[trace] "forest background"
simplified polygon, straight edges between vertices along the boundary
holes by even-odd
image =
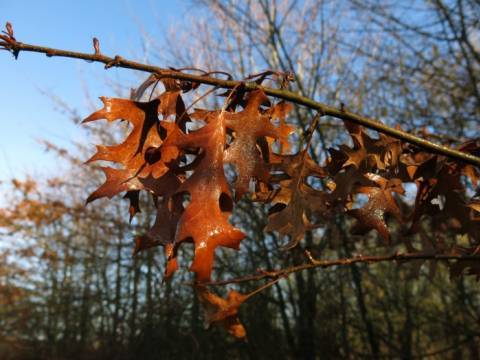
[[[446,267],[427,264],[359,264],[296,273],[243,305],[239,314],[249,333],[248,342],[233,339],[220,329],[203,329],[201,305],[188,284],[192,274],[181,270],[171,281],[163,282],[164,264],[162,250],[145,251],[132,258],[135,236],[146,231],[153,222],[154,209],[148,207],[129,225],[125,218],[129,205],[117,199],[84,206],[86,196],[102,182],[102,173],[81,164],[91,155],[95,142],[113,142],[123,135],[101,125],[80,127],[80,120],[99,107],[98,96],[127,96],[145,77],[125,70],[104,70],[95,65],[83,64],[80,73],[74,62],[22,54],[18,62],[1,56],[2,75],[25,86],[25,91],[2,87],[2,124],[9,139],[2,139],[2,153],[16,149],[0,161],[2,179],[0,265],[0,357],[8,359],[177,358],[318,358],[389,357],[480,358],[480,290],[474,276],[453,278]],[[295,73],[292,89],[308,97],[380,119],[386,123],[452,146],[479,136],[480,94],[480,4],[473,0],[441,1],[206,1],[182,4],[183,8],[165,8],[163,2],[139,4],[124,7],[84,5],[85,24],[70,37],[65,17],[45,22],[52,35],[45,37],[40,23],[30,37],[8,7],[0,21],[12,20],[20,40],[76,50],[91,49],[90,36],[99,36],[104,52],[117,53],[155,64],[225,71],[240,79],[267,69]],[[216,277],[232,277],[289,266],[303,260],[305,248],[321,259],[385,253],[375,232],[360,236],[350,234],[351,220],[340,216],[331,225],[310,235],[289,253],[280,249],[285,240],[275,234],[264,234],[268,211],[244,200],[234,215],[234,222],[246,230],[250,240],[237,253],[226,249],[216,263]],[[348,139],[342,123],[324,117],[311,148],[320,161],[328,155],[327,149]],[[298,108],[290,120],[301,129],[307,129],[312,113]],[[110,13],[119,29],[94,26]],[[37,77],[45,97],[31,93],[32,81],[27,73]],[[135,24],[134,35],[122,25],[125,18]],[[406,201],[414,201],[414,187],[407,187]],[[252,286],[238,284],[234,288],[246,293]],[[105,41],[102,35],[117,34],[117,41]],[[44,68],[53,73],[47,81],[42,79]],[[24,144],[33,136],[43,145]],[[54,115],[46,109],[51,106],[61,113]],[[48,157],[39,156],[43,146]],[[169,26],[164,20],[171,11]],[[57,35],[66,43],[56,43]],[[47,11],[55,16],[54,6]]]

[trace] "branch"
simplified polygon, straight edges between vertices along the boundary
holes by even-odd
[[[357,263],[364,263],[369,264],[383,262],[392,262],[390,261],[404,262],[418,260],[430,260],[437,261],[441,260],[446,261],[452,260],[463,261],[480,261],[480,254],[468,255],[460,255],[413,253],[395,253],[390,255],[372,256],[366,256],[360,255],[349,258],[344,258],[333,260],[317,260],[312,258],[309,252],[306,252],[309,263],[294,266],[284,269],[269,271],[259,270],[259,274],[224,280],[205,283],[205,285],[215,286],[261,280],[267,278],[275,279],[285,277],[293,273],[305,270],[317,268],[327,268],[335,266],[345,266]]]
[[[136,70],[154,74],[159,79],[168,78],[215,86],[221,88],[230,89],[241,86],[247,91],[262,89],[267,95],[281,99],[319,111],[322,115],[328,115],[336,118],[350,121],[385,134],[397,139],[413,144],[428,151],[480,167],[480,157],[441,145],[416,136],[412,134],[383,124],[378,120],[350,112],[342,107],[337,108],[321,103],[287,90],[265,87],[251,81],[240,81],[219,79],[211,76],[189,74],[176,70],[166,69],[125,59],[119,56],[110,57],[102,54],[95,48],[95,52],[91,54],[27,44],[16,41],[12,32],[5,35],[0,35],[0,49],[10,50],[16,58],[21,51],[42,53],[50,57],[54,56],[81,59],[92,62],[97,62],[105,64],[105,68],[116,67]]]

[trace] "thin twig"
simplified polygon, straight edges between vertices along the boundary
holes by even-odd
[[[91,62],[99,62],[105,64],[107,68],[112,67],[117,67],[137,70],[155,74],[157,78],[170,78],[215,86],[221,88],[231,89],[242,85],[246,91],[262,89],[267,95],[282,99],[317,110],[322,114],[350,121],[385,134],[395,138],[418,146],[431,152],[437,153],[473,165],[480,166],[480,157],[459,151],[427,140],[409,133],[386,125],[375,119],[369,118],[352,112],[327,105],[297,94],[291,91],[260,86],[256,82],[246,81],[225,80],[207,76],[190,74],[128,60],[118,56],[111,57],[101,54],[90,54],[22,43],[11,39],[5,40],[6,36],[3,36],[0,46],[10,51],[17,56],[20,51],[43,53],[50,57],[55,56],[82,59]]]
[[[274,279],[252,291],[245,295],[245,300],[252,297],[257,294],[266,289],[272,286],[282,279],[284,277],[279,277],[275,279]]]
[[[309,263],[294,266],[284,269],[265,272],[260,270],[258,274],[207,283],[203,284],[213,286],[261,280],[265,278],[271,278],[275,279],[287,276],[293,273],[314,268],[327,268],[335,266],[345,266],[357,263],[365,263],[370,264],[374,263],[395,261],[402,262],[417,260],[449,261],[453,260],[460,261],[480,261],[480,254],[470,255],[429,254],[421,253],[397,253],[389,255],[373,256],[366,256],[360,255],[349,258],[344,258],[332,260],[317,260],[312,257],[308,257]]]

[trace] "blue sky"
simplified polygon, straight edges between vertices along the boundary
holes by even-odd
[[[4,50],[0,54],[0,181],[29,174],[46,174],[58,168],[54,157],[39,144],[38,139],[45,139],[61,146],[70,147],[73,141],[88,141],[79,125],[74,125],[65,114],[59,113],[50,99],[41,90],[61,97],[65,103],[78,110],[80,116],[85,117],[90,112],[84,95],[86,88],[93,99],[114,94],[107,84],[108,80],[132,80],[134,75],[127,70],[113,69],[105,71],[100,64],[90,64],[79,60],[51,58],[39,54],[21,53],[17,62]],[[188,5],[186,1],[144,0],[89,0],[77,1],[55,0],[20,0],[14,1],[0,0],[0,22],[2,30],[6,21],[12,22],[17,41],[46,46],[88,52],[92,52],[92,36],[97,37],[100,41],[102,53],[138,59],[142,54],[142,31],[146,31],[158,40],[162,40],[162,31],[167,30],[170,24],[181,21]]]

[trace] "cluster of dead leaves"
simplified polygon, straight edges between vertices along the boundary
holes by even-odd
[[[39,227],[51,224],[72,210],[59,200],[46,200],[41,197],[37,182],[30,178],[24,180],[13,179],[11,182],[11,190],[19,194],[19,199],[11,204],[11,206],[0,208],[0,227],[10,229],[12,233],[18,230],[19,223],[33,227]]]
[[[110,146],[97,146],[97,151],[88,161],[105,161],[114,164],[102,168],[106,177],[105,183],[89,196],[88,201],[123,193],[130,202],[130,218],[139,212],[139,195],[142,190],[151,195],[157,208],[157,220],[146,234],[136,239],[135,253],[151,247],[163,246],[167,257],[166,278],[177,270],[177,249],[185,242],[193,242],[195,251],[190,270],[195,272],[197,284],[210,282],[217,246],[238,249],[245,234],[229,222],[235,203],[245,196],[271,206],[267,231],[286,235],[290,240],[284,247],[295,247],[307,231],[326,225],[333,216],[341,212],[355,220],[351,230],[356,234],[365,234],[375,229],[388,245],[402,240],[412,251],[431,251],[446,253],[472,253],[478,249],[480,232],[479,223],[479,200],[468,200],[467,193],[475,191],[479,177],[478,169],[431,154],[382,134],[374,139],[360,126],[345,121],[352,144],[329,149],[330,155],[323,167],[313,160],[309,139],[315,130],[316,120],[308,132],[306,146],[297,153],[289,153],[290,145],[287,137],[295,130],[284,121],[293,107],[284,101],[273,104],[261,90],[246,92],[239,88],[228,91],[223,109],[189,111],[182,97],[183,92],[195,90],[198,85],[163,78],[165,91],[155,99],[145,102],[125,99],[101,98],[105,107],[86,118],[84,122],[105,119],[110,122],[120,120],[128,121],[133,129],[121,144]],[[198,285],[199,297],[206,306],[208,323],[222,323],[236,337],[243,337],[246,333],[237,318],[238,306],[245,300],[242,294],[230,292],[226,301]],[[463,246],[436,241],[416,250],[413,240],[429,221],[434,235],[452,233],[467,238]],[[452,273],[459,274],[466,272],[480,274],[479,266],[464,262],[453,264]],[[406,182],[418,190],[412,207],[408,205],[404,188]],[[476,154],[480,153],[480,143],[472,142],[462,145],[461,150]],[[235,168],[236,177],[232,184],[228,182],[224,171],[226,164]],[[393,224],[399,235],[392,239],[388,220],[391,216],[397,220]],[[366,201],[359,203],[360,194],[366,195]]]

